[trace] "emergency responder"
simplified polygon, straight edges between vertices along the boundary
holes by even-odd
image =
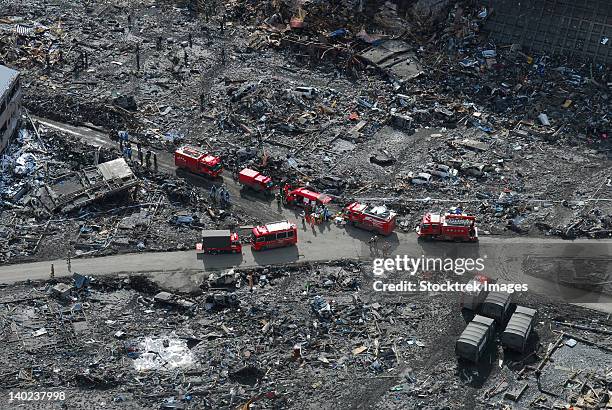
[[[209,195],[210,199],[211,199],[216,202],[216,198],[217,190],[215,185],[212,185],[210,191]]]
[[[385,258],[387,258],[390,252],[390,246],[389,242],[385,241],[382,246],[382,251],[384,259]]]
[[[280,193],[281,192],[277,193],[276,194],[276,198],[278,210],[281,211],[282,207],[282,197]]]
[[[154,170],[157,171],[158,169],[157,155],[155,151],[153,154],[153,158]]]
[[[301,219],[304,230],[306,229],[306,215],[303,209],[300,214]]]
[[[324,218],[325,222],[329,222],[329,221],[331,218],[331,213],[327,207],[325,206],[323,210]]]
[[[230,205],[230,195],[228,190],[225,190],[224,195],[224,201],[226,205]]]
[[[368,242],[370,251],[371,253],[374,252],[378,253],[378,235],[375,235],[371,237]]]
[[[219,189],[217,193],[218,198],[221,203],[223,203],[225,190],[225,186],[223,184]]]
[[[143,165],[144,157],[141,144],[139,143],[137,143],[138,157],[141,166]]]
[[[54,279],[55,275],[54,266],[54,264],[51,264],[50,278],[53,279]]]
[[[146,166],[148,168],[150,168],[151,164],[151,151],[149,150],[147,150],[145,158]]]

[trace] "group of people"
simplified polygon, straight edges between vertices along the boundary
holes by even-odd
[[[308,224],[313,227],[324,222],[329,222],[332,217],[332,213],[326,206],[322,205],[320,206],[316,205],[315,207],[311,209],[310,206],[306,206],[300,215],[304,228]]]
[[[369,249],[371,254],[378,256],[379,252],[379,245],[380,239],[378,235],[373,235],[368,241]],[[385,241],[382,244],[382,256],[386,258],[389,255],[390,251],[390,246],[389,242]]]
[[[230,205],[230,196],[229,192],[224,184],[218,188],[214,185],[212,185],[210,191],[209,196],[215,203],[218,202],[223,206]]]
[[[142,166],[146,164],[147,169],[151,167],[151,158],[153,161],[153,166],[156,171],[158,170],[157,154],[148,149],[145,156],[141,144],[137,142],[137,153],[140,164]],[[119,147],[123,157],[130,161],[132,160],[132,146],[129,140],[129,134],[125,131],[119,131]]]

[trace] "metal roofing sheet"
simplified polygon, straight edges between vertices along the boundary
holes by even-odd
[[[4,93],[9,89],[11,85],[18,76],[19,72],[2,65],[0,65],[0,96],[4,96]]]

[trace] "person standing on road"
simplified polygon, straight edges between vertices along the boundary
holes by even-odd
[[[375,235],[371,237],[368,242],[370,251],[372,253],[377,253],[378,251],[377,243],[378,241],[378,237],[379,236]]]
[[[390,252],[390,245],[388,241],[385,241],[382,246],[382,253],[384,258],[386,258],[389,256]]]
[[[210,199],[211,199],[216,202],[216,196],[217,190],[215,185],[212,185],[210,191],[209,195]]]

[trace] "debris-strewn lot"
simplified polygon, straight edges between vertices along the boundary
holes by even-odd
[[[169,294],[144,277],[130,276],[91,279],[78,275],[71,281],[26,284],[4,287],[0,301],[2,390],[19,391],[33,388],[65,392],[68,408],[87,408],[92,401],[100,408],[189,408],[231,409],[253,402],[252,408],[442,408],[483,408],[515,405],[523,409],[535,401],[550,409],[553,403],[599,408],[609,401],[608,382],[611,360],[607,353],[610,322],[605,315],[526,294],[514,294],[514,303],[539,308],[539,318],[525,355],[502,350],[496,340],[478,367],[455,359],[454,342],[465,326],[469,313],[459,308],[459,295],[450,293],[381,294],[372,291],[370,266],[342,262],[289,268],[271,267],[246,272],[232,271],[205,276],[191,294]],[[526,384],[527,388],[516,401],[507,395]],[[427,278],[435,282],[453,278],[433,274]]]
[[[223,156],[228,171],[247,165],[265,172],[280,182],[283,178],[299,179],[322,191],[335,195],[339,204],[354,198],[385,202],[400,212],[402,227],[410,230],[424,210],[458,205],[479,217],[482,234],[515,234],[605,237],[611,236],[609,152],[609,68],[604,65],[530,53],[526,47],[489,43],[481,29],[488,13],[465,2],[403,2],[401,7],[379,1],[359,2],[242,2],[65,2],[50,4],[25,1],[8,3],[0,16],[0,62],[21,71],[25,105],[32,117],[24,118],[27,137],[14,140],[2,161],[1,262],[64,256],[68,251],[81,255],[191,247],[200,227],[241,225],[272,218],[235,195],[232,209],[220,210],[205,194],[211,184],[174,176],[170,154],[180,143],[193,143]],[[38,191],[64,174],[120,157],[119,131],[127,131],[134,152],[128,162],[143,184],[128,196],[82,206],[67,215],[39,207]],[[159,155],[160,169],[137,157],[136,144]],[[78,132],[44,126],[44,119],[87,127]],[[419,172],[431,175],[428,184],[419,184]]]

